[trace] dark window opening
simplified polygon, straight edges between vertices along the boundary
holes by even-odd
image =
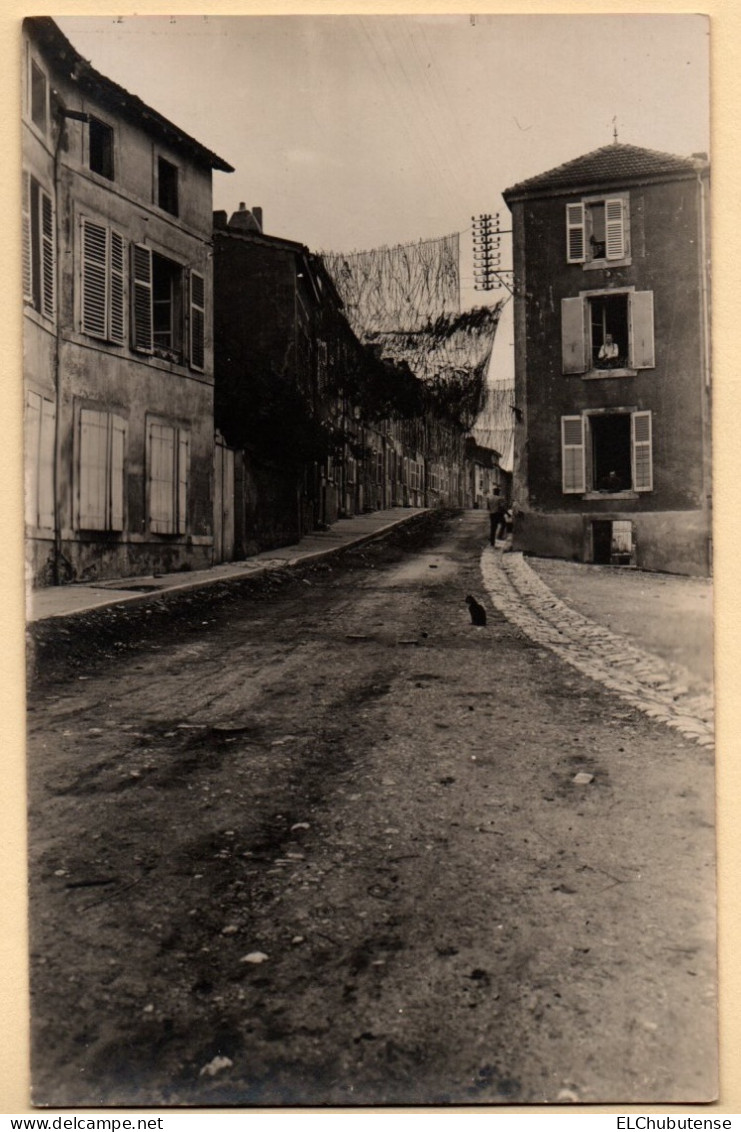
[[[181,360],[183,345],[183,271],[181,266],[153,252],[152,259],[152,298],[153,344],[155,352],[163,354],[172,360]]]
[[[629,339],[628,294],[596,296],[589,300],[591,333],[591,356],[593,368],[598,369],[625,368],[629,366]]]
[[[89,123],[89,166],[92,171],[110,180],[114,180],[114,133],[111,127],[91,116]]]
[[[174,216],[179,216],[178,199],[178,168],[165,159],[159,156],[158,161],[158,206]]]
[[[595,564],[608,565],[634,565],[633,531],[631,521],[594,520],[591,525],[592,529],[592,560]]]
[[[591,221],[590,246],[590,259],[602,259],[606,257],[606,240],[605,207],[604,202],[598,202],[588,206],[589,217]]]
[[[32,59],[31,64],[31,117],[34,124],[45,133],[47,128],[47,79],[40,67]]]
[[[593,462],[593,484],[595,490],[606,492],[628,491],[632,489],[631,434],[631,417],[628,413],[591,416],[591,431]]]

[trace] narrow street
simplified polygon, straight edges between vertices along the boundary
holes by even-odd
[[[44,648],[43,673],[30,692],[29,758],[35,1104],[121,1104],[490,1104],[707,1100],[713,1096],[715,1021],[713,766],[711,749],[629,704],[528,637],[493,604],[484,582],[486,515],[468,512],[408,531],[236,594],[214,586],[210,599],[185,599],[169,633],[146,629],[162,613],[142,603],[110,649],[85,654],[68,622]],[[464,598],[471,592],[487,607],[488,626],[472,627]],[[93,634],[116,614],[103,610],[82,621]]]

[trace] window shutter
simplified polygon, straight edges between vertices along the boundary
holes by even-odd
[[[83,332],[99,338],[107,338],[107,289],[106,284],[108,253],[108,229],[83,217],[82,222],[82,301],[81,322]]]
[[[42,398],[41,403],[40,435],[38,465],[38,504],[37,523],[40,528],[53,529],[55,525],[54,504],[54,473],[56,408],[52,401]]]
[[[585,225],[584,206],[581,202],[576,204],[566,204],[567,263],[584,263],[586,256]]]
[[[55,258],[53,209],[51,197],[41,189],[39,195],[41,243],[41,305],[42,313],[50,319],[54,318],[55,310]]]
[[[180,429],[178,436],[178,489],[177,493],[178,509],[178,530],[181,534],[187,531],[187,514],[190,462],[190,441],[189,432]]]
[[[25,522],[30,527],[37,526],[38,508],[40,435],[41,429],[41,410],[42,398],[30,390],[27,394],[24,425],[25,441]]]
[[[111,416],[110,423],[110,530],[121,531],[124,527],[124,469],[126,422],[119,417]]]
[[[174,533],[175,527],[174,501],[175,489],[175,429],[150,421],[149,430],[149,513],[151,531],[157,533]]]
[[[605,202],[606,257],[607,260],[623,259],[626,254],[624,212],[623,208],[624,202],[622,198],[608,198]]]
[[[125,339],[125,320],[124,305],[125,301],[124,268],[124,239],[117,231],[110,230],[110,262],[109,329],[109,337],[113,342],[123,343]]]
[[[585,489],[585,463],[584,422],[582,416],[563,416],[561,420],[562,442],[562,487],[563,493],[583,493]]]
[[[32,253],[31,250],[31,216],[30,193],[30,177],[29,173],[24,173],[22,179],[22,257],[23,296],[25,300],[33,301]]]
[[[653,291],[631,293],[629,301],[630,335],[631,349],[631,364],[634,369],[655,367],[654,330]]]
[[[582,373],[586,370],[585,302],[579,297],[561,299],[562,329],[562,370],[563,374]]]
[[[191,270],[190,277],[190,296],[191,300],[190,321],[190,364],[193,369],[204,370],[205,326],[205,281],[203,276]]]
[[[152,256],[151,249],[135,243],[132,247],[132,345],[135,350],[147,353],[153,353],[152,269]]]
[[[648,492],[653,490],[652,455],[652,422],[650,410],[631,413],[633,489],[637,492]]]
[[[94,530],[106,529],[108,422],[106,413],[83,409],[81,413],[80,428],[80,485],[79,524],[81,529]]]

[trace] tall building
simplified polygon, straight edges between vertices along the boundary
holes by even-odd
[[[515,548],[534,554],[688,574],[707,574],[711,567],[710,393],[707,235],[709,166],[705,154],[680,157],[615,142],[509,188],[503,195],[512,213],[515,296],[515,453],[513,494],[516,507]]]

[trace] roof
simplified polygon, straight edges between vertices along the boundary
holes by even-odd
[[[581,188],[588,185],[621,184],[635,181],[694,176],[698,171],[709,167],[706,155],[678,156],[622,143],[614,142],[505,189],[504,199],[524,195],[547,193]]]
[[[134,95],[93,68],[91,64],[80,55],[53,20],[48,17],[27,17],[24,21],[24,28],[45,54],[56,73],[62,74],[82,92],[98,99],[109,109],[157,136],[172,146],[186,152],[197,163],[225,172],[234,172],[233,167]]]

